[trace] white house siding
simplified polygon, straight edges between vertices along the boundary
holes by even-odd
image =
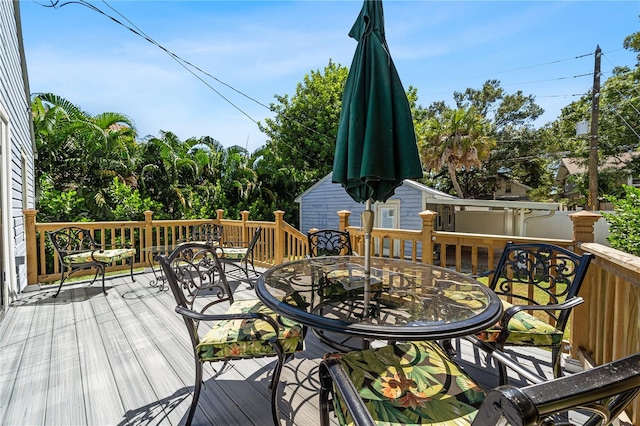
[[[0,114],[5,125],[5,134],[10,142],[2,141],[2,189],[3,235],[2,244],[3,262],[2,267],[6,272],[10,300],[27,285],[25,260],[26,252],[23,213],[24,207],[33,208],[34,204],[34,152],[31,133],[31,125],[29,91],[26,79],[26,67],[23,55],[22,40],[19,18],[19,3],[15,1],[0,1]],[[26,189],[22,183],[26,181]]]

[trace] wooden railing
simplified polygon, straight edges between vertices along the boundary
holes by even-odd
[[[126,244],[136,249],[134,268],[150,267],[152,254],[149,248],[163,245],[169,251],[181,242],[189,240],[191,231],[195,225],[214,223],[223,225],[223,233],[222,242],[237,243],[245,243],[249,241],[258,227],[262,227],[262,232],[254,251],[254,259],[256,266],[268,267],[289,260],[297,259],[307,253],[307,240],[305,235],[283,221],[284,212],[276,211],[274,222],[260,221],[252,221],[248,220],[249,212],[241,212],[241,220],[222,219],[223,211],[218,209],[216,219],[185,220],[153,220],[153,211],[145,212],[145,221],[110,222],[54,223],[36,223],[36,210],[25,210],[27,257],[27,274],[28,284],[47,283],[60,279],[60,265],[52,246],[47,236],[47,231],[52,231],[68,226],[77,226],[90,229],[97,242],[107,247]],[[107,268],[108,272],[122,270],[129,267],[120,263],[111,265]],[[77,272],[76,276],[93,274],[91,270]]]
[[[578,249],[591,253],[595,256],[590,266],[587,278],[581,289],[580,295],[585,299],[585,303],[575,308],[573,313],[571,338],[572,346],[572,357],[577,359],[585,366],[601,365],[626,356],[640,352],[640,258],[596,243],[582,243]],[[630,411],[630,420],[633,425],[640,425],[640,398],[636,398]]]
[[[562,239],[544,239],[540,238],[434,231],[433,229],[435,214],[427,211],[420,213],[423,223],[422,230],[409,230],[378,228],[374,228],[371,235],[371,250],[372,256],[385,257],[392,257],[438,265],[466,273],[475,274],[493,269],[507,241],[518,243],[533,242],[540,242],[553,244],[572,249],[576,246],[574,241]],[[352,238],[352,245],[359,254],[364,254],[364,232],[361,228],[347,225],[350,213],[346,211],[338,212],[340,218],[341,230],[348,230]],[[432,254],[424,256],[425,252]]]
[[[541,241],[592,253],[594,258],[580,294],[586,301],[574,310],[571,331],[572,358],[580,360],[584,366],[599,365],[640,351],[640,258],[594,243],[594,225],[601,215],[590,212],[580,212],[570,215],[573,225],[573,240],[557,240],[434,231],[435,212],[421,212],[422,230],[397,230],[374,228],[372,235],[371,249],[374,256],[399,257],[427,263],[434,263],[468,273],[477,273],[493,268],[506,242]],[[307,240],[305,235],[283,221],[284,212],[276,211],[274,222],[250,221],[247,212],[243,212],[241,220],[222,219],[223,211],[219,210],[217,219],[186,221],[154,221],[149,211],[144,222],[128,222],[82,223],[81,226],[93,229],[101,243],[110,244],[116,241],[129,241],[137,248],[136,266],[147,266],[149,254],[143,249],[155,245],[172,245],[188,237],[187,231],[191,225],[210,222],[222,224],[224,229],[223,241],[248,241],[257,227],[261,226],[263,231],[255,252],[256,263],[264,267],[303,257],[307,252]],[[51,248],[47,246],[46,231],[70,225],[66,223],[36,224],[34,210],[25,211],[28,278],[30,284],[56,279],[59,271]],[[349,225],[349,211],[340,211],[340,230],[348,229],[352,235],[354,251],[364,254],[364,236],[361,229]],[[640,403],[637,398],[628,414],[634,424],[640,424]],[[122,268],[115,264],[111,269]]]

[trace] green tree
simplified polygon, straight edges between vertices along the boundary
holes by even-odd
[[[192,210],[192,186],[187,182],[192,182],[193,178],[198,175],[198,165],[193,159],[185,155],[189,148],[172,132],[161,131],[160,136],[147,139],[141,148],[140,163],[140,182],[143,193],[164,206],[164,213],[171,218],[181,218]]]
[[[85,210],[96,220],[106,219],[110,210],[104,201],[105,192],[114,176],[132,184],[136,182],[134,171],[135,130],[130,119],[122,114],[114,113],[105,113],[94,116],[89,115],[67,100],[54,94],[46,93],[34,96],[32,103],[34,130],[39,159],[36,163],[36,177],[38,182],[50,181],[52,191],[76,191],[77,196],[86,200]]]
[[[332,170],[333,158],[341,108],[342,95],[348,72],[347,68],[330,61],[323,71],[312,71],[304,77],[303,81],[297,85],[295,94],[291,98],[287,95],[276,96],[277,102],[270,106],[275,115],[274,119],[266,119],[264,125],[260,125],[261,130],[269,137],[266,147],[285,164],[300,173],[302,177],[299,181],[304,185],[310,185],[323,177]]]
[[[512,94],[506,93],[498,80],[487,80],[480,89],[468,88],[462,92],[454,92],[454,101],[458,110],[473,110],[487,121],[490,127],[486,135],[495,142],[488,157],[481,161],[481,167],[462,167],[457,170],[456,175],[463,193],[468,197],[479,198],[492,196],[497,187],[498,177],[502,176],[513,179],[533,187],[545,186],[550,187],[553,180],[549,165],[554,159],[540,154],[551,149],[552,138],[542,129],[536,129],[533,124],[543,112],[531,95],[524,95],[521,90]],[[412,107],[418,140],[426,140],[425,131],[430,127],[426,124],[434,118],[443,117],[450,109],[444,101],[437,101],[426,107]],[[423,181],[428,184],[446,192],[456,192],[447,167],[443,167],[437,173],[435,168]]]
[[[449,109],[427,120],[421,132],[425,138],[418,141],[423,166],[429,170],[433,170],[437,172],[446,167],[455,191],[460,198],[465,198],[465,194],[457,178],[457,171],[461,169],[468,170],[474,168],[480,169],[484,161],[488,159],[491,149],[496,143],[490,136],[490,124],[473,106],[466,109],[462,108],[453,110]]]
[[[628,185],[622,185],[626,196],[619,198],[608,195],[604,197],[614,204],[614,213],[602,213],[609,224],[609,231],[610,235],[607,238],[613,248],[638,256],[640,256],[640,188],[636,188]]]
[[[454,98],[458,107],[474,107],[491,122],[491,135],[497,142],[482,171],[477,169],[465,173],[472,184],[470,189],[475,196],[490,195],[495,191],[498,175],[513,179],[532,187],[548,186],[552,182],[549,164],[555,159],[543,154],[553,151],[552,141],[543,130],[534,128],[534,123],[545,111],[535,103],[535,98],[520,91],[513,93],[506,93],[498,80],[487,80],[480,90],[468,88],[463,92],[454,92]]]

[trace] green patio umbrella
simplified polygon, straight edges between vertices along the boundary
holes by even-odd
[[[332,181],[341,184],[353,199],[366,204],[362,220],[365,231],[365,274],[369,274],[370,236],[373,226],[372,202],[388,200],[405,178],[422,178],[422,171],[411,113],[407,98],[389,51],[385,37],[382,2],[378,0],[365,0],[362,10],[348,35],[358,41],[358,43],[343,93],[341,113],[334,158]]]

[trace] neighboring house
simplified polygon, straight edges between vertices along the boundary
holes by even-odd
[[[575,177],[588,173],[588,167],[587,160],[583,158],[562,158],[556,177],[556,181],[561,191],[559,197],[566,198],[572,203],[581,197],[574,181]],[[616,156],[608,157],[604,164],[598,166],[598,171],[615,170],[619,170],[623,169],[634,159],[640,156],[640,152],[633,152],[631,153],[623,153]],[[635,186],[640,186],[640,178],[629,173],[623,177],[619,183]]]
[[[425,210],[437,212],[435,229],[441,231],[523,236],[539,236],[548,228],[552,233],[549,238],[559,237],[557,226],[550,223],[560,220],[560,227],[571,231],[571,221],[567,218],[554,217],[560,208],[560,204],[524,201],[498,200],[461,199],[431,188],[411,180],[405,180],[386,203],[372,203],[375,214],[374,228],[394,228],[420,230],[422,225],[419,213]],[[313,228],[324,229],[337,229],[339,225],[338,211],[347,210],[352,213],[349,220],[351,226],[361,226],[360,215],[364,209],[364,204],[357,203],[351,199],[342,186],[331,182],[331,173],[323,178],[295,199],[300,204],[300,229],[304,234]]]
[[[34,207],[34,159],[35,151],[30,104],[30,94],[23,46],[19,6],[19,1],[0,1],[0,186],[0,270],[1,301],[0,318],[7,307],[27,285],[26,266],[25,262],[26,250],[23,210]]]
[[[497,188],[494,194],[494,199],[499,200],[508,200],[515,201],[520,200],[525,201],[529,200],[527,192],[532,189],[531,187],[514,180],[506,176],[499,176],[497,180]]]
[[[364,209],[364,204],[355,202],[346,192],[340,184],[331,183],[331,172],[295,199],[300,206],[300,229],[304,234],[312,228],[323,229],[338,229],[339,225],[338,210],[349,210],[352,214],[349,219],[350,225],[360,226],[360,215]],[[420,229],[422,225],[418,214],[428,208],[436,211],[439,199],[456,199],[456,197],[433,189],[411,180],[405,180],[403,184],[397,188],[394,195],[385,203],[373,203],[373,209],[375,213],[375,220],[374,227],[383,228]],[[438,212],[438,219],[442,221],[442,212]]]

